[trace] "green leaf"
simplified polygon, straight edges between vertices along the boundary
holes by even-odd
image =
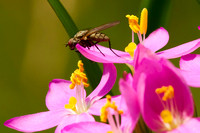
[[[66,9],[64,7],[59,0],[48,0],[49,3],[55,12],[57,16],[63,25],[70,38],[71,38],[79,31],[77,27],[73,21],[71,17],[68,13]]]
[[[67,11],[64,7],[59,0],[48,0],[49,3],[55,12],[57,16],[63,25],[67,33],[71,38],[79,31],[77,27],[71,17]],[[86,73],[89,80],[90,85],[94,90],[96,87],[99,83],[102,75],[102,72],[97,63],[91,61],[86,58],[79,53],[77,51],[78,55],[83,62],[84,64],[84,68]]]
[[[141,4],[141,9],[143,8],[147,8],[148,10],[148,24],[147,35],[156,29],[161,27],[165,27],[165,29],[168,23],[169,17],[171,6],[171,0],[143,0]]]

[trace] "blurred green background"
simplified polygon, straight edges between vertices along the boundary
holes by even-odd
[[[46,0],[19,0],[15,1],[0,1],[0,41],[1,45],[0,52],[1,65],[0,72],[1,76],[0,83],[0,124],[1,122],[0,131],[3,133],[13,133],[18,132],[3,126],[3,123],[8,119],[17,116],[39,112],[47,110],[45,103],[45,97],[48,90],[48,85],[51,80],[56,78],[69,79],[72,72],[76,69],[76,65],[79,58],[75,52],[64,47],[69,38],[60,22],[52,9]],[[85,29],[94,27],[113,21],[119,20],[122,22],[117,26],[103,31],[111,38],[112,48],[117,49],[124,50],[124,48],[131,40],[131,31],[128,26],[128,22],[124,15],[129,14],[140,14],[141,0],[112,1],[104,0],[99,1],[91,0],[82,1],[78,0],[62,0],[62,2],[72,17],[79,29]],[[200,24],[200,6],[197,0],[179,1],[181,0],[173,0],[170,4],[170,10],[169,14],[162,17],[167,17],[168,19],[167,23],[163,21],[163,25],[168,31],[170,36],[170,40],[168,44],[164,49],[176,46],[195,39],[200,38],[200,32],[197,28]],[[121,76],[124,68],[122,64],[116,64],[118,71],[118,78],[113,90],[115,94],[118,90],[118,80]],[[199,88],[193,88],[192,91],[194,95],[195,102],[199,103],[200,92]],[[42,132],[47,133],[54,132],[54,129],[50,129]],[[197,108],[200,115],[200,103]],[[200,53],[199,49],[194,53]],[[178,60],[172,60],[177,63],[178,65]],[[100,43],[103,45],[107,45],[107,43]],[[157,20],[156,15],[155,18],[150,18]]]

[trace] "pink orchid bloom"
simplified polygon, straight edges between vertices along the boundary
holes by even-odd
[[[112,97],[112,101],[114,101],[117,106],[121,111],[121,109],[123,110],[123,114],[121,114],[121,122],[119,122],[119,119],[116,113],[111,110],[109,110],[114,117],[115,115],[115,120],[111,117],[108,116],[108,120],[109,124],[107,124],[99,122],[85,122],[75,123],[71,125],[65,127],[62,131],[62,133],[95,133],[106,133],[110,131],[110,132],[115,133],[132,133],[139,116],[139,110],[135,115],[136,118],[137,116],[137,119],[132,120],[130,116],[129,110],[127,110],[127,108],[123,95],[121,96],[122,95],[116,97]],[[138,110],[139,106],[132,104],[134,107],[138,107],[134,110]],[[134,103],[135,103],[135,101],[131,102]],[[104,103],[105,105],[105,100]]]
[[[48,129],[58,125],[56,129],[55,133],[60,133],[63,128],[68,125],[70,125],[74,123],[90,121],[95,121],[92,115],[99,115],[100,113],[99,111],[102,105],[100,104],[103,103],[99,99],[101,98],[110,91],[115,82],[116,78],[116,69],[114,65],[112,64],[103,64],[104,68],[102,77],[100,82],[96,89],[88,96],[86,98],[86,92],[85,92],[83,84],[79,85],[76,86],[76,89],[70,89],[69,87],[72,82],[70,81],[65,80],[61,79],[54,79],[49,85],[49,90],[46,97],[46,105],[49,110],[44,112],[17,117],[8,120],[3,124],[6,126],[13,129],[23,132],[34,132]],[[75,102],[75,105],[72,103],[75,107],[75,109],[71,109],[64,107],[68,104],[70,104],[70,100],[69,100],[71,96],[72,96],[76,97],[77,101],[77,105]]]
[[[188,85],[194,87],[200,87],[200,72],[199,67],[200,69],[200,55],[198,54],[190,54],[183,56],[180,60],[180,65],[179,63],[181,71],[181,72]]]
[[[200,39],[194,40],[190,42],[185,43],[181,45],[163,51],[157,52],[155,52],[162,48],[168,43],[169,37],[168,31],[161,27],[161,28],[158,29],[152,32],[142,43],[145,47],[149,48],[152,52],[154,52],[159,56],[168,59],[176,58],[190,53],[200,47]],[[87,58],[91,60],[96,62],[107,63],[127,63],[131,64],[133,63],[133,59],[129,54],[128,52],[125,52],[117,50],[113,50],[119,57],[114,54],[109,48],[104,47],[100,45],[97,45],[97,46],[104,54],[104,55],[94,46],[93,46],[89,49],[85,48],[78,44],[77,43],[76,47],[79,52]]]
[[[194,109],[194,105],[192,95],[181,74],[178,69],[173,66],[169,61],[163,58],[160,58],[140,44],[138,50],[138,56],[137,63],[135,71],[135,74],[133,78],[133,82],[134,88],[137,88],[138,99],[141,112],[143,118],[148,127],[155,132],[164,133],[198,133],[200,129],[200,118],[193,118]]]

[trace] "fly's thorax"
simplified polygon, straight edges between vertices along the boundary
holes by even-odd
[[[86,35],[88,32],[88,30],[84,30],[77,32],[74,36],[74,38],[79,38],[79,39]]]
[[[109,41],[110,40],[108,36],[107,36],[103,33],[96,32],[96,33],[91,34],[89,37],[91,40],[100,42],[105,41]]]

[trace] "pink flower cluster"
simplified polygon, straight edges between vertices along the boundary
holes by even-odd
[[[166,45],[169,39],[169,33],[163,28],[159,28],[148,36],[142,43],[137,45],[133,58],[126,52],[115,50],[113,51],[120,56],[116,56],[109,48],[97,45],[105,55],[105,56],[94,46],[89,49],[85,48],[80,45],[76,45],[77,50],[84,56],[93,61],[103,63],[104,68],[102,77],[99,84],[90,95],[86,96],[86,94],[83,83],[76,85],[76,89],[70,89],[71,81],[60,79],[54,79],[49,85],[49,90],[46,97],[46,105],[49,111],[17,117],[8,120],[3,124],[10,128],[23,132],[35,132],[45,130],[57,126],[55,133],[111,133],[131,133],[137,128],[136,125],[141,117],[149,129],[157,133],[198,133],[200,129],[200,118],[194,118],[194,104],[192,95],[189,86],[200,87],[200,54],[189,54],[200,47],[200,39],[195,40],[178,46],[173,48],[158,52],[157,51]],[[112,88],[115,83],[117,75],[116,69],[113,63],[125,63],[131,65],[134,69],[134,73],[124,73],[123,78],[120,79],[119,84],[121,95],[106,99],[101,97],[106,95]],[[180,69],[175,67],[168,59],[176,58],[181,56],[180,65]],[[95,121],[93,115],[101,116],[101,118],[108,120],[108,124]],[[70,97],[75,97],[77,101],[72,98]]]

